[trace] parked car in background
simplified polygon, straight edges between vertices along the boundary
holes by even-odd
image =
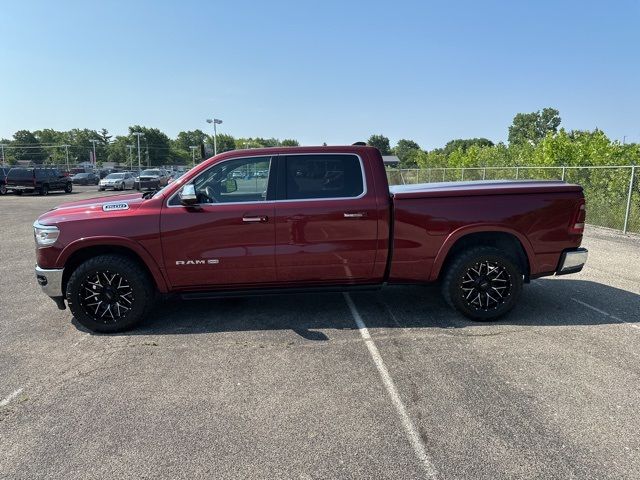
[[[104,168],[99,170],[98,170],[97,174],[101,180],[105,178],[109,175],[116,172],[117,171],[113,168]]]
[[[135,180],[133,174],[130,172],[119,172],[117,173],[112,173],[108,175],[99,182],[99,190],[102,191],[108,189],[119,190],[134,189]]]
[[[78,185],[98,185],[100,180],[98,176],[94,173],[77,173],[71,177],[72,183]]]
[[[42,195],[47,195],[50,191],[61,190],[71,194],[72,190],[72,184],[71,179],[60,170],[53,168],[37,168],[11,168],[7,174],[6,181],[6,187],[7,191],[12,191],[19,195],[26,192],[36,192]]]
[[[169,177],[168,183],[170,183],[176,180],[185,174],[186,172],[175,171],[171,173]]]
[[[0,195],[4,195],[7,194],[6,179],[9,169],[8,167],[0,167]]]
[[[139,176],[135,180],[135,188],[139,190],[146,189],[150,190],[162,188],[169,183],[169,175],[164,169],[146,169],[141,172]]]

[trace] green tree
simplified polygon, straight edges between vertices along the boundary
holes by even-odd
[[[116,136],[109,144],[107,151],[107,161],[128,166],[132,164],[137,165],[137,155],[136,146],[133,141],[129,136]],[[130,149],[128,149],[129,144],[135,147]]]
[[[107,129],[103,128],[98,132],[98,136],[102,144],[107,145],[110,143],[112,136],[113,135],[109,135],[109,133]]]
[[[107,158],[107,147],[102,143],[98,133],[94,130],[86,129],[76,129],[65,132],[65,143],[70,145],[69,152],[70,162],[74,163],[85,162],[90,160],[93,147],[91,140],[97,140],[96,149],[96,156],[99,161],[105,161]]]
[[[33,132],[35,136],[42,145],[44,150],[46,151],[46,160],[56,164],[64,164],[66,160],[66,150],[61,146],[67,143],[67,133],[62,131],[58,131],[51,129],[44,129],[42,130],[38,130]]]
[[[14,133],[14,141],[11,145],[16,147],[13,153],[14,159],[17,161],[29,161],[35,164],[43,164],[48,155],[34,134],[27,130],[21,130]]]
[[[443,150],[446,155],[447,155],[456,150],[461,149],[465,151],[470,147],[474,145],[481,147],[490,147],[494,145],[494,143],[488,139],[484,138],[473,138],[469,139],[455,139],[448,142],[445,146]]]
[[[549,134],[556,134],[561,121],[558,110],[551,108],[544,108],[543,110],[530,113],[519,113],[515,115],[512,125],[509,128],[509,144],[521,144],[528,143],[536,145],[538,143]]]
[[[173,142],[174,147],[178,149],[182,150],[190,154],[190,146],[197,146],[198,148],[207,141],[208,135],[201,130],[197,129],[192,131],[182,131],[178,133],[177,138]]]
[[[400,168],[415,168],[417,165],[417,161],[416,152],[420,151],[420,147],[414,140],[400,139],[397,144],[393,150],[393,153],[400,159]]]
[[[367,142],[368,145],[376,148],[380,151],[382,155],[390,155],[391,151],[389,139],[383,135],[375,134],[371,135]]]
[[[173,158],[171,150],[171,142],[168,136],[156,128],[151,128],[135,125],[129,127],[129,136],[132,142],[136,140],[135,144],[137,148],[137,140],[133,134],[135,132],[141,132],[145,135],[140,139],[142,152],[143,164],[151,166],[159,166],[173,163]]]
[[[299,142],[297,140],[293,139],[283,139],[281,143],[281,146],[288,147],[295,147],[299,146]]]
[[[216,138],[217,152],[219,154],[228,151],[235,150],[237,143],[233,136],[228,134],[218,134]],[[213,150],[213,136],[208,136],[208,142],[211,147],[212,152]]]

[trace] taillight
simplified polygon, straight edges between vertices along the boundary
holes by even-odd
[[[569,232],[573,234],[583,234],[585,225],[586,215],[585,201],[582,199],[579,205],[576,213],[569,229]]]

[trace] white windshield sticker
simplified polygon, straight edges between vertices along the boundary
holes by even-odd
[[[130,209],[128,203],[111,203],[109,204],[104,204],[103,207],[103,211],[107,212],[108,211],[113,211],[126,210]]]

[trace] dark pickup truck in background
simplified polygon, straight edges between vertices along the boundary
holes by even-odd
[[[11,168],[8,173],[6,179],[6,187],[8,192],[13,192],[19,195],[26,192],[35,192],[41,195],[46,195],[51,191],[59,190],[71,193],[73,188],[71,180],[68,176],[59,170],[54,168],[37,168]]]
[[[91,330],[110,332],[131,328],[145,316],[160,295],[178,295],[188,299],[235,295],[379,288],[388,284],[422,284],[439,281],[446,302],[473,320],[494,320],[514,308],[524,283],[539,276],[579,272],[586,261],[587,250],[580,248],[586,215],[582,187],[558,181],[490,181],[389,186],[379,150],[367,146],[295,147],[230,151],[203,162],[160,191],[90,199],[67,203],[42,215],[34,224],[37,257],[36,276],[42,288],[63,309],[66,301],[76,319]]]
[[[6,186],[6,177],[10,169],[7,167],[0,167],[0,195],[4,195],[8,193]]]

